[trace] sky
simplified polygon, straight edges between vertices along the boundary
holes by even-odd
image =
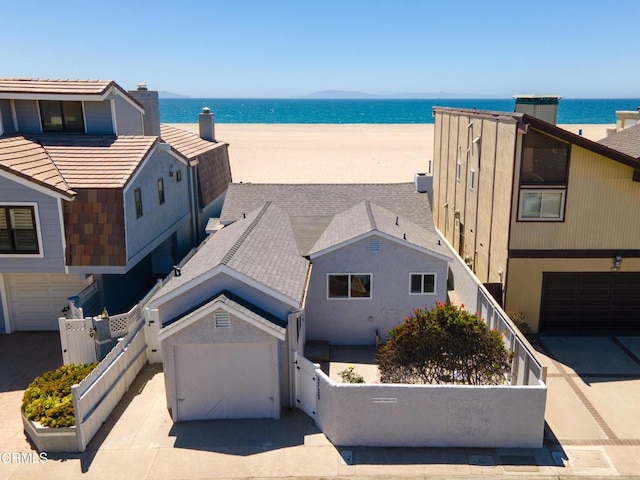
[[[559,0],[514,1],[396,0],[224,0],[179,1],[5,0],[1,7],[3,40],[0,44],[0,77],[110,79],[130,90],[142,81],[151,89],[198,97],[229,98],[286,98],[327,90],[342,90],[381,94],[442,92],[504,98],[517,94],[558,94],[566,98],[640,98],[640,48],[637,37],[640,1],[622,0],[618,2]]]

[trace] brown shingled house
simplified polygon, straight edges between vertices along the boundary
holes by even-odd
[[[488,284],[507,312],[522,312],[525,320],[534,331],[610,329],[639,329],[640,323],[640,223],[635,215],[640,209],[640,130],[638,126],[626,129],[595,143],[555,125],[558,97],[516,96],[516,112],[496,112],[438,107],[433,110],[435,118],[435,137],[433,167],[434,185],[433,217],[437,227],[472,268],[481,281]]]
[[[231,177],[226,144],[214,140],[212,115],[206,112],[200,118],[203,134],[199,136],[170,127],[160,127],[157,92],[148,91],[144,85],[129,93],[112,81],[16,79],[0,79],[0,332],[57,329],[57,319],[68,298],[86,288],[97,293],[85,307],[87,315],[105,306],[112,311],[119,311],[133,304],[156,277],[164,275],[201,239],[208,216],[218,214]]]

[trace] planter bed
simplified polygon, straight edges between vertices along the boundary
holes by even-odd
[[[75,453],[79,452],[77,439],[76,428],[75,426],[70,427],[56,428],[45,427],[41,426],[39,422],[28,420],[23,413],[22,418],[25,432],[36,448],[39,452],[56,453]]]

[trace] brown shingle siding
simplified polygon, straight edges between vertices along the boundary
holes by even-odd
[[[198,163],[197,169],[199,181],[198,190],[200,208],[203,208],[225,191],[232,180],[229,163],[228,150],[228,145],[224,144],[219,148],[208,152],[197,157]]]
[[[67,244],[67,263],[71,266],[126,266],[126,254],[124,224],[124,212],[122,191],[118,189],[79,189],[75,202],[66,202],[64,215]]]

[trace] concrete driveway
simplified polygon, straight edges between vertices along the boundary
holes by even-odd
[[[338,477],[365,478],[379,477],[446,478],[518,478],[601,477],[612,476],[632,478],[640,473],[640,337],[622,336],[594,336],[590,337],[544,336],[537,340],[536,347],[549,366],[547,414],[547,436],[544,449],[383,448],[339,447],[332,445],[307,416],[298,410],[284,411],[281,420],[248,420],[172,423],[166,408],[163,377],[159,365],[146,366],[84,454],[50,455],[47,463],[2,461],[2,452],[30,452],[19,419],[19,406],[23,388],[37,373],[29,358],[41,358],[41,366],[54,367],[61,362],[48,344],[54,338],[33,334],[0,336],[0,360],[4,371],[8,366],[14,373],[0,375],[0,429],[0,479],[42,478],[166,479],[245,478],[329,478]],[[38,347],[28,346],[33,341]]]

